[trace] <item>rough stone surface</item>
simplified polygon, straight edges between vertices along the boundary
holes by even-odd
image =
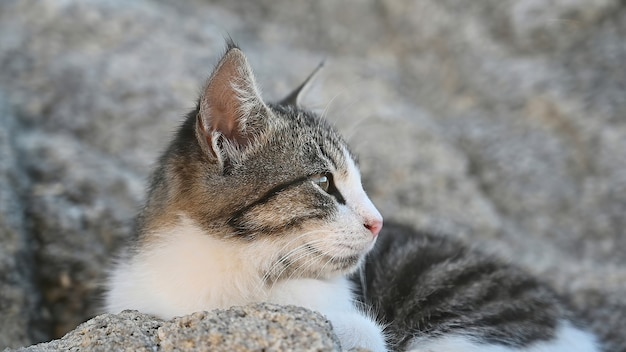
[[[303,3],[281,0],[246,2],[222,1],[12,0],[0,2],[0,185],[0,348],[22,346],[61,336],[98,312],[99,289],[110,256],[130,236],[133,215],[141,203],[147,173],[181,118],[193,104],[201,86],[224,47],[224,37],[230,35],[247,52],[267,99],[279,99],[325,58],[327,67],[306,100],[307,105],[324,113],[337,124],[360,155],[366,188],[384,216],[455,236],[527,268],[569,296],[613,351],[626,351],[623,323],[626,319],[626,68],[626,4],[621,0],[510,0],[319,1]]]
[[[200,312],[187,316],[175,318],[170,321],[163,321],[136,311],[125,311],[117,315],[109,314],[100,315],[82,324],[61,339],[20,349],[25,352],[76,351],[83,349],[94,351],[220,351],[228,352],[247,351],[291,351],[302,350],[323,352],[340,350],[339,342],[333,332],[330,323],[321,315],[299,307],[261,304],[253,306],[235,307],[225,310],[217,310],[209,312]]]
[[[12,344],[28,344],[35,340],[47,338],[44,326],[35,322],[42,320],[43,314],[41,307],[41,294],[34,285],[34,265],[32,255],[32,241],[25,230],[23,205],[20,192],[25,186],[23,177],[18,166],[19,158],[14,147],[14,140],[12,134],[15,128],[15,118],[0,91],[0,270],[0,346],[5,347]]]

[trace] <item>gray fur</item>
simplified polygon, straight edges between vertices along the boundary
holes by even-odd
[[[562,320],[574,320],[564,301],[547,286],[520,269],[472,249],[449,238],[420,232],[405,226],[387,223],[381,233],[376,247],[369,255],[360,273],[353,278],[360,289],[360,299],[376,313],[378,320],[388,325],[387,332],[390,344],[401,351],[415,339],[429,339],[449,335],[461,335],[468,336],[480,343],[501,345],[513,348],[521,348],[540,341],[547,341],[554,338],[558,322]]]

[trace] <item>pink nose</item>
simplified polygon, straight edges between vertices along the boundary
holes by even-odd
[[[382,219],[371,219],[373,220],[368,220],[364,225],[373,235],[374,237],[378,236],[378,235],[381,230],[383,226],[383,223]]]

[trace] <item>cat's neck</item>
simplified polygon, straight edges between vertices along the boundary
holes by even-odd
[[[134,281],[133,285],[140,288],[136,292],[152,292],[151,296],[144,300],[145,308],[140,310],[166,318],[203,310],[222,308],[267,300],[269,288],[262,282],[262,268],[267,264],[254,260],[259,257],[253,252],[264,249],[262,243],[255,243],[254,247],[219,239],[200,227],[187,216],[179,215],[177,223],[149,234],[148,240],[143,242],[139,253],[133,260],[132,270],[137,271],[136,275],[130,275]]]

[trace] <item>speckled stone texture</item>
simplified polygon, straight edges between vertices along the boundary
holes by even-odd
[[[112,254],[131,236],[132,220],[141,203],[148,173],[182,116],[192,107],[203,83],[224,48],[224,37],[231,36],[246,51],[267,100],[279,100],[325,58],[326,66],[304,103],[325,115],[341,129],[360,158],[366,189],[385,217],[404,221],[423,229],[448,234],[526,268],[569,298],[613,351],[626,351],[626,142],[626,4],[621,0],[408,0],[362,0],[298,2],[287,0],[234,1],[112,0],[6,0],[0,4],[0,347],[18,347],[58,338],[99,313],[100,286]]]
[[[170,321],[165,321],[134,311],[125,311],[117,315],[109,314],[101,315],[82,324],[61,339],[21,349],[26,352],[71,351],[87,350],[92,351],[217,351],[229,352],[250,351],[340,351],[339,343],[329,322],[321,315],[299,307],[261,304],[253,306],[235,307],[225,310],[217,310],[209,312],[198,312],[187,316],[175,318]]]

